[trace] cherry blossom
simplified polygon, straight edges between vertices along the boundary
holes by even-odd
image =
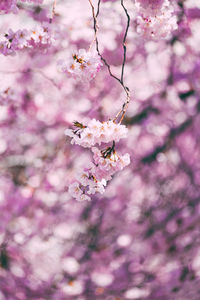
[[[124,155],[120,155],[115,151],[114,146],[109,147],[104,150],[100,150],[96,147],[92,147],[93,157],[93,161],[83,170],[78,173],[76,177],[77,181],[73,183],[69,186],[69,192],[72,197],[79,201],[87,200],[91,200],[91,197],[87,195],[93,195],[97,193],[104,193],[106,184],[107,185],[107,180],[111,180],[113,175],[117,172],[122,170],[122,169],[130,164],[130,157],[128,153]]]
[[[114,140],[116,142],[123,138],[127,138],[128,130],[125,125],[121,125],[116,123],[111,120],[103,123],[97,120],[93,119],[89,121],[87,125],[84,125],[78,122],[73,123],[75,124],[76,129],[72,130],[73,129],[67,129],[65,132],[66,135],[72,138],[71,143],[73,144],[77,144],[83,147],[90,147],[96,145],[94,144],[108,143]]]
[[[104,193],[105,189],[106,183],[105,179],[97,180],[94,175],[95,166],[91,164],[91,166],[78,175],[77,178],[78,181],[76,181],[70,185],[69,186],[69,191],[70,195],[78,201],[88,201],[92,200],[90,195],[94,195],[96,193]]]
[[[130,164],[130,157],[128,153],[124,155],[119,155],[116,151],[111,148],[106,149],[105,151],[101,151],[97,148],[93,147],[92,151],[94,154],[93,158],[96,166],[97,166],[95,170],[95,175],[96,179],[103,178],[106,180],[110,180],[112,177],[112,175],[121,170]]]
[[[95,50],[91,50],[87,51],[84,49],[79,49],[78,51],[74,51],[71,55],[67,60],[61,61],[59,62],[61,71],[69,75],[78,80],[85,82],[91,81],[96,75],[102,65],[101,60],[96,51]]]
[[[17,52],[16,51],[25,49],[30,48],[38,48],[43,49],[51,45],[54,41],[54,39],[50,32],[49,27],[49,26],[45,24],[42,26],[38,26],[32,30],[18,30],[15,32],[11,29],[8,30],[8,33],[6,33],[0,36],[0,53],[1,53],[6,56],[7,55],[13,55]]]

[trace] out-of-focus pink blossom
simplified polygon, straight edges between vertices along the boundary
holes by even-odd
[[[17,3],[17,0],[1,0],[0,3],[0,14],[4,13],[8,13],[10,12],[14,13],[18,12],[17,5],[16,7]]]
[[[136,19],[137,27],[137,33],[145,38],[150,39],[154,39],[156,40],[168,38],[172,35],[172,32],[178,28],[176,15],[175,15],[173,7],[168,0],[163,1],[155,1],[155,3],[151,1],[145,1],[136,2],[137,11],[138,15]]]
[[[24,29],[23,30],[19,30],[15,32],[11,29],[8,30],[8,33],[6,33],[0,36],[0,53],[1,53],[6,56],[7,55],[13,55],[17,52],[16,51],[25,49],[29,48],[33,48],[43,49],[49,46],[54,42],[54,38],[52,36],[48,25],[44,25],[42,26],[38,26],[32,30],[28,30]]]

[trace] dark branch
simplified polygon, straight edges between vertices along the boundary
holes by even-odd
[[[123,79],[124,75],[124,71],[126,60],[126,40],[128,31],[130,24],[130,17],[127,10],[124,5],[123,0],[121,0],[121,4],[126,14],[127,18],[127,24],[123,40],[123,45],[124,53],[122,66],[121,75],[121,82],[123,85],[124,77]]]
[[[121,4],[126,14],[127,18],[127,24],[123,40],[123,46],[124,52],[120,79],[112,73],[111,68],[111,67],[106,60],[102,55],[100,52],[99,48],[99,44],[97,36],[98,27],[97,18],[100,12],[100,8],[101,0],[98,0],[97,12],[95,16],[95,14],[94,7],[91,0],[89,0],[92,10],[93,19],[94,25],[93,24],[95,35],[96,49],[99,56],[106,66],[109,72],[110,76],[117,80],[122,86],[125,92],[127,97],[126,100],[123,105],[122,108],[115,117],[113,121],[116,121],[121,114],[121,117],[119,123],[121,123],[123,119],[129,104],[130,100],[130,95],[129,88],[124,85],[124,72],[126,60],[126,40],[130,23],[130,17],[126,8],[124,5],[124,1],[122,0],[121,0]]]

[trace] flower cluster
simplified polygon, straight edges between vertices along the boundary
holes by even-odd
[[[8,30],[8,33],[5,34],[0,36],[0,53],[1,53],[6,56],[8,55],[12,55],[16,53],[16,51],[28,48],[35,48],[35,47],[43,49],[52,44],[54,40],[51,34],[48,26],[44,25],[42,26],[38,26],[34,29],[33,30],[29,30],[23,29],[24,30],[19,30],[15,32],[11,29]]]
[[[95,119],[92,119],[92,120],[88,122],[87,126],[82,124],[83,123],[75,122],[76,130],[68,129],[64,133],[72,138],[71,144],[77,144],[83,147],[90,147],[96,145],[94,144],[108,143],[114,140],[116,142],[123,138],[127,138],[128,130],[125,125],[115,124],[112,120],[105,122],[101,123],[101,122]]]
[[[101,194],[105,191],[106,181],[105,179],[99,180],[97,180],[95,176],[93,171],[94,171],[92,164],[90,167],[83,170],[77,177],[77,181],[76,181],[69,186],[69,194],[78,201],[86,201],[84,200],[90,201],[91,199],[90,195],[97,193],[101,193]]]
[[[92,150],[94,163],[90,163],[90,165],[78,174],[76,178],[76,181],[69,186],[69,192],[72,197],[79,201],[85,201],[83,200],[91,201],[90,194],[100,193],[102,194],[105,190],[105,186],[107,185],[107,181],[112,179],[112,175],[121,170],[125,167],[130,164],[130,157],[128,153],[122,156],[116,153],[113,147],[108,147],[105,151],[101,151],[97,148],[93,147]]]
[[[115,148],[115,142],[127,136],[128,129],[124,125],[116,124],[112,121],[102,123],[94,119],[93,119],[86,126],[79,122],[75,122],[76,129],[74,130],[66,129],[66,135],[72,137],[72,144],[74,143],[80,145],[84,147],[92,147],[93,157],[93,162],[90,163],[89,166],[82,171],[77,175],[76,182],[72,183],[69,187],[69,191],[70,195],[79,201],[87,200],[89,201],[91,200],[90,195],[97,193],[103,193],[107,184],[107,181],[112,179],[112,175],[121,170],[130,163],[130,157],[128,153],[124,155],[120,155],[116,153]],[[114,141],[112,147],[107,147],[104,151],[97,148],[92,146],[96,144],[107,143],[112,142],[110,141]]]
[[[61,67],[61,71],[67,74],[80,81],[84,82],[88,82],[92,80],[96,75],[98,71],[99,71],[102,64],[99,56],[96,51],[92,50],[93,51],[87,51],[83,49],[79,49],[77,52],[73,52],[68,59],[60,62]]]
[[[120,155],[113,149],[109,147],[105,151],[101,151],[97,148],[93,146],[92,151],[94,155],[93,157],[96,168],[95,169],[95,176],[99,181],[103,178],[106,180],[111,180],[113,174],[121,170],[130,163],[130,157],[128,153],[124,155]]]
[[[136,4],[138,15],[136,19],[137,25],[137,33],[148,39],[165,39],[169,37],[173,31],[177,29],[177,18],[174,14],[174,9],[168,0],[162,1],[164,0],[159,0],[155,1],[147,0],[143,1],[139,0],[141,1],[136,1]]]

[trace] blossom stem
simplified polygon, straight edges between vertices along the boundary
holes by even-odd
[[[94,29],[95,33],[94,38],[91,44],[90,43],[89,51],[90,51],[94,43],[97,39],[97,35],[99,27],[98,25],[97,18],[99,11],[100,0],[98,6],[98,11],[96,15],[95,16],[95,12],[94,5],[93,5],[91,0],[89,0],[90,6],[91,4],[93,18],[94,22]]]

